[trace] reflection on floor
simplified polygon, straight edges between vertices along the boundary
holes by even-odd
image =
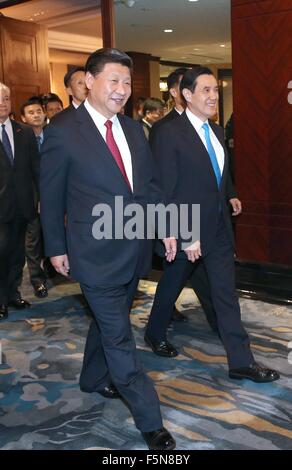
[[[292,443],[292,365],[288,363],[289,342],[292,338],[292,307],[277,306],[241,298],[241,303],[244,323],[250,334],[256,358],[259,362],[279,370],[283,376],[278,382],[260,385],[247,381],[238,382],[229,380],[224,350],[217,336],[209,330],[198,302],[191,289],[185,289],[179,300],[179,306],[189,318],[188,324],[176,324],[169,331],[170,340],[180,349],[180,355],[174,359],[156,357],[143,342],[143,332],[155,290],[156,284],[149,281],[141,281],[131,317],[136,340],[145,369],[154,380],[161,400],[165,424],[175,435],[178,449],[291,449]],[[8,320],[0,322],[0,329],[3,363],[0,367],[0,449],[146,449],[143,439],[135,427],[127,407],[119,400],[107,400],[96,394],[85,394],[78,389],[78,381],[85,339],[90,319],[77,285],[73,283],[61,283],[50,289],[49,297],[39,302],[32,296],[30,287],[26,281],[22,293],[33,301],[32,308],[21,312],[11,311]]]

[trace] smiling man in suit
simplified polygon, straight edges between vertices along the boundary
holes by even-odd
[[[8,304],[17,309],[21,309],[31,306],[21,296],[18,289],[22,280],[22,273],[25,262],[25,235],[27,223],[35,218],[37,213],[34,198],[34,185],[38,189],[39,161],[39,155],[36,140],[32,130],[28,127],[10,120],[11,102],[10,89],[4,84],[0,82],[0,321],[8,317]]]
[[[151,201],[150,194],[157,201],[159,191],[152,182],[151,153],[140,123],[118,113],[126,103],[131,93],[131,76],[132,62],[129,56],[116,49],[100,49],[89,56],[86,65],[86,85],[89,90],[88,97],[74,113],[63,113],[46,128],[41,164],[41,214],[44,233],[46,252],[57,271],[65,276],[69,273],[78,281],[94,316],[87,338],[79,388],[86,392],[97,392],[108,398],[124,398],[128,404],[137,427],[141,432],[150,449],[173,449],[176,443],[162,423],[158,398],[152,382],[143,370],[138,357],[129,319],[129,313],[139,277],[150,268],[152,242],[146,239],[128,239],[124,237],[95,239],[93,235],[93,208],[99,203],[108,206],[114,213],[116,196],[123,197],[124,207],[135,202],[143,206]],[[175,239],[169,238],[165,240],[167,260],[173,260],[176,252]],[[63,222],[66,213],[66,228]]]
[[[224,130],[210,120],[217,113],[218,95],[218,84],[210,69],[202,67],[187,70],[181,81],[180,88],[186,103],[186,111],[179,117],[160,127],[158,136],[152,146],[160,177],[169,204],[200,204],[200,239],[191,241],[189,246],[181,248],[181,240],[178,240],[179,251],[176,258],[171,265],[164,273],[158,285],[155,301],[156,305],[165,302],[159,284],[167,284],[166,276],[171,278],[171,287],[168,291],[169,304],[173,306],[178,295],[195,268],[196,264],[200,262],[204,263],[210,284],[212,301],[216,312],[218,327],[221,339],[226,350],[230,377],[236,379],[249,379],[256,382],[270,382],[278,379],[279,375],[276,371],[264,368],[256,363],[250,348],[250,340],[241,322],[241,314],[235,286],[234,247],[233,234],[226,197],[229,176],[228,157],[224,144]],[[167,309],[163,318],[160,341],[166,341],[166,332],[172,309]],[[151,330],[148,325],[145,338],[151,345]]]

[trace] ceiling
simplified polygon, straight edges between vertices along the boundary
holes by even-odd
[[[116,42],[117,47],[127,51],[132,51],[148,53],[168,61],[205,64],[210,63],[214,64],[231,62],[230,0],[115,0]],[[76,41],[76,52],[82,52],[82,45],[87,38],[89,45],[93,39],[101,36],[100,0],[45,0],[30,0],[11,7],[1,8],[1,2],[4,6],[8,1],[0,0],[0,11],[6,16],[22,20],[40,23],[48,27],[50,33],[55,31],[64,34],[84,36],[84,41]],[[173,29],[173,33],[165,33],[163,29]]]

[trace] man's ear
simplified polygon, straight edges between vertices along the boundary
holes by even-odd
[[[73,96],[71,87],[69,85],[66,89],[67,92],[69,96]]]
[[[26,120],[25,115],[24,117],[21,113],[21,119],[25,124],[26,122]]]
[[[176,88],[170,88],[169,92],[170,94],[173,98],[177,98],[178,96],[178,92]]]
[[[92,87],[94,79],[93,75],[89,72],[86,72],[85,78],[85,82],[88,89],[90,90]]]
[[[187,102],[191,102],[192,96],[192,94],[190,90],[186,88],[185,87],[182,91],[182,94],[186,101]]]

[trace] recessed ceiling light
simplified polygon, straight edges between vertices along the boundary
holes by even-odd
[[[164,29],[164,32],[167,33],[171,33],[174,31],[171,29]]]
[[[199,51],[201,49],[197,48],[192,49],[195,51]]]
[[[190,2],[196,2],[200,0],[198,0],[187,0]]]
[[[227,46],[224,44],[220,44],[220,47],[225,48]]]

